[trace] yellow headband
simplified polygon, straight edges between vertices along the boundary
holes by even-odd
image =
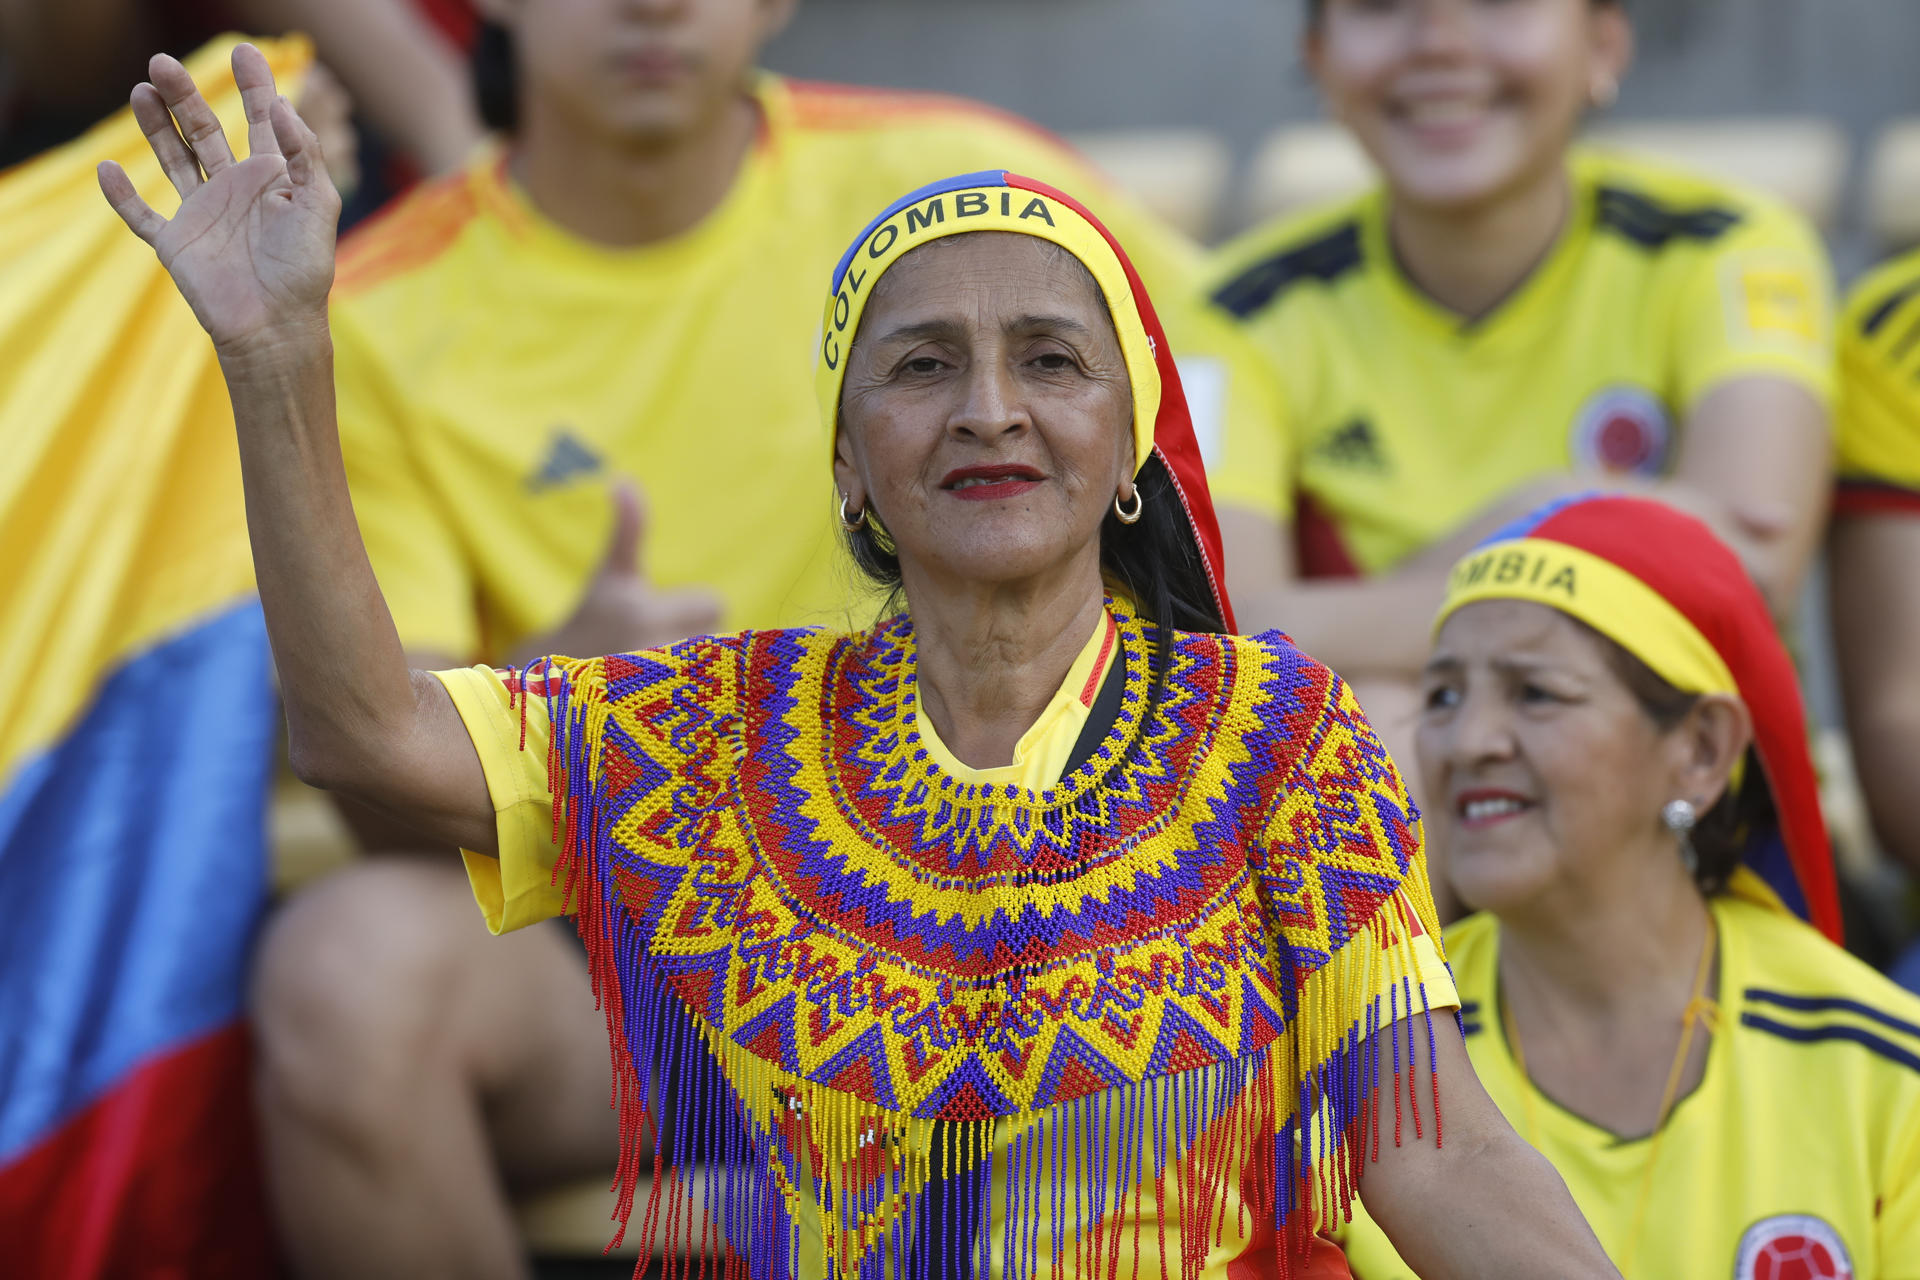
[[[1121,344],[1132,390],[1136,473],[1152,452],[1162,388],[1153,342],[1142,320],[1129,275],[1104,233],[1069,199],[1036,183],[994,171],[967,175],[920,189],[893,205],[861,234],[838,265],[825,311],[816,387],[831,446],[837,438],[839,405],[847,360],[866,304],[881,276],[907,252],[943,237],[987,230],[1036,236],[1062,246],[1086,266],[1101,289]]]
[[[1623,646],[1674,687],[1686,693],[1740,693],[1722,655],[1680,610],[1642,580],[1610,561],[1585,550],[1546,538],[1516,538],[1485,545],[1458,561],[1450,576],[1447,595],[1433,625],[1436,633],[1452,613],[1466,604],[1489,599],[1521,599],[1547,605],[1574,617]]]

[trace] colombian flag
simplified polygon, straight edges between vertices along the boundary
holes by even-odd
[[[128,110],[73,143],[0,175],[0,661],[8,675],[0,685],[0,1273],[30,1277],[257,1276],[275,1271],[254,1143],[243,998],[246,964],[268,889],[265,811],[279,725],[265,632],[254,592],[230,408],[209,343],[148,247],[126,232],[97,191],[94,164],[115,158],[162,213],[178,203]],[[188,66],[236,140],[245,135],[226,39],[195,54]],[[310,55],[304,42],[261,42],[282,85],[297,83]]]

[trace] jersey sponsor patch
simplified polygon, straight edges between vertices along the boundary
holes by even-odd
[[[1670,419],[1665,405],[1647,390],[1631,386],[1613,386],[1602,389],[1587,400],[1576,413],[1570,444],[1575,467],[1597,468],[1612,472],[1657,475],[1666,462],[1671,433]]]
[[[1850,1256],[1837,1231],[1825,1221],[1812,1215],[1786,1214],[1765,1218],[1752,1225],[1743,1235],[1736,1254],[1734,1280],[1853,1280],[1854,1273]]]
[[[1728,264],[1731,276],[1729,306],[1733,331],[1750,338],[1807,343],[1819,342],[1819,312],[1818,285],[1798,261],[1770,261],[1745,255]]]

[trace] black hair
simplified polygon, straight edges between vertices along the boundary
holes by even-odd
[[[1696,856],[1694,879],[1703,894],[1710,897],[1721,892],[1756,840],[1779,825],[1771,790],[1756,751],[1750,745],[1745,755],[1742,779],[1737,789],[1730,786],[1697,822],[1687,836]],[[1661,732],[1677,727],[1702,696],[1679,690],[1622,645],[1584,623],[1578,624],[1598,641],[1604,660]]]
[[[470,67],[476,105],[481,119],[488,129],[503,133],[512,133],[518,125],[518,79],[511,31],[499,23],[483,19],[479,24],[470,56]]]

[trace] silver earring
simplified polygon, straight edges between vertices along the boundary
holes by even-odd
[[[1114,514],[1122,523],[1131,525],[1139,520],[1143,512],[1144,496],[1137,487],[1133,491],[1131,509],[1123,508],[1120,497],[1116,495],[1113,506]]]
[[[1690,833],[1697,823],[1698,811],[1690,801],[1683,799],[1675,799],[1663,806],[1660,814],[1661,822],[1678,840],[1683,863],[1690,876],[1697,871],[1698,857],[1690,839]]]

